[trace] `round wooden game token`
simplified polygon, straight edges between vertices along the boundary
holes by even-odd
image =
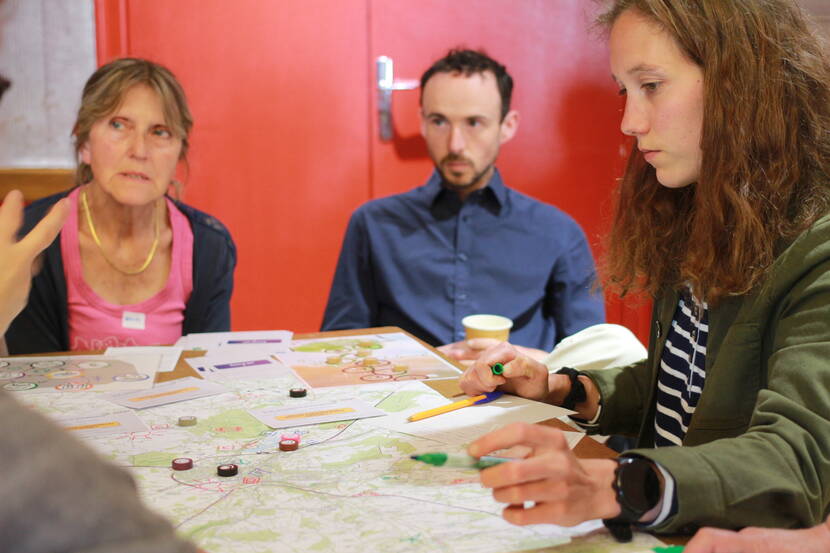
[[[188,470],[193,468],[193,460],[189,458],[177,458],[172,460],[172,469],[179,471]]]
[[[181,416],[178,420],[178,426],[193,426],[197,424],[197,417],[193,416]]]
[[[238,474],[238,466],[235,464],[226,464],[217,466],[217,472],[218,476],[227,477],[234,476]]]
[[[292,451],[297,450],[299,445],[297,440],[291,439],[284,439],[279,442],[279,449],[282,451]]]
[[[289,395],[293,398],[297,398],[306,397],[307,394],[307,390],[305,388],[301,388],[297,387],[299,388],[294,388],[290,389]]]

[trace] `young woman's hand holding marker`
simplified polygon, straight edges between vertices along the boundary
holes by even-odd
[[[482,353],[476,361],[464,372],[459,381],[461,389],[470,396],[498,390],[523,397],[560,406],[571,390],[570,378],[566,375],[550,373],[544,364],[522,354],[508,342],[502,342]],[[585,387],[587,395],[586,402],[575,405],[580,417],[590,420],[596,413],[600,395],[588,377],[578,377]],[[504,365],[501,374],[495,374],[492,368],[497,363]]]

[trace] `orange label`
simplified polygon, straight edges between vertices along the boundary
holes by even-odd
[[[121,426],[121,423],[116,421],[111,421],[111,422],[91,424],[87,425],[81,425],[77,426],[65,427],[65,429],[70,431],[77,430],[83,430],[101,428]]]
[[[132,402],[136,402],[168,396],[199,390],[199,387],[189,387],[181,389],[165,392],[128,399]]]
[[[352,408],[341,408],[339,409],[335,409],[320,411],[287,415],[282,415],[273,417],[277,420],[288,420],[301,418],[305,418],[346,413],[353,412],[356,410]]]

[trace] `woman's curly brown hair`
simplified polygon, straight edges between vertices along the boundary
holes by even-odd
[[[725,296],[746,293],[760,282],[781,248],[829,210],[830,196],[830,65],[822,44],[810,28],[799,7],[787,0],[617,0],[597,21],[608,31],[622,12],[633,9],[665,30],[678,44],[686,56],[702,68],[704,79],[704,115],[701,145],[703,156],[699,181],[681,189],[663,188],[637,148],[632,148],[626,171],[616,192],[616,211],[602,267],[606,285],[622,294],[643,290],[655,296],[662,288],[691,285],[697,294],[713,304]]]

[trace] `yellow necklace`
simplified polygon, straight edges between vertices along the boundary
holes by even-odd
[[[87,223],[94,241],[104,258],[112,268],[121,273],[128,275],[137,275],[145,271],[152,261],[156,253],[160,234],[159,221],[154,208],[155,230],[155,237],[148,256],[142,265],[137,270],[131,271],[125,270],[117,266],[106,254],[95,229],[86,197],[85,190],[81,190],[81,199],[85,214]]]

